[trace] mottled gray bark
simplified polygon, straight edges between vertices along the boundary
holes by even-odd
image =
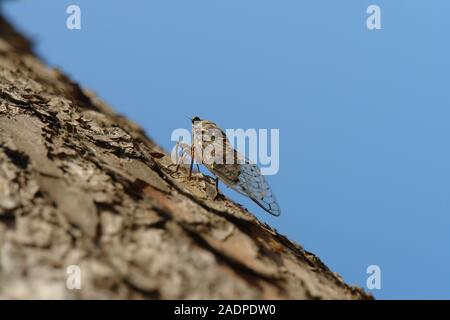
[[[316,257],[259,221],[250,213],[228,199],[222,198],[214,200],[214,183],[197,174],[192,180],[187,180],[185,170],[178,175],[172,173],[169,156],[159,157],[163,152],[136,124],[118,115],[91,93],[81,88],[61,72],[47,67],[32,53],[30,44],[0,18],[0,298],[106,298],[196,298],[228,299],[232,298],[345,299],[372,298],[360,289],[348,286]],[[69,290],[66,286],[66,267],[77,264],[81,269],[81,290]]]

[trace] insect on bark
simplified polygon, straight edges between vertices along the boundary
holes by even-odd
[[[182,149],[181,156],[178,160],[177,171],[179,166],[184,160],[185,156],[189,153],[191,159],[189,173],[189,178],[191,178],[194,161],[198,164],[202,164],[212,173],[216,176],[216,188],[218,193],[218,182],[221,181],[234,190],[248,197],[268,213],[275,216],[279,216],[282,212],[270,187],[258,166],[236,151],[231,145],[223,130],[218,127],[215,123],[207,120],[202,120],[197,116],[192,119],[192,145],[182,144]]]

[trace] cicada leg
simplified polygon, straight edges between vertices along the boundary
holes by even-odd
[[[219,179],[217,176],[215,179],[215,184],[216,192],[219,193],[219,187],[218,189],[219,185]]]
[[[217,176],[215,179],[215,184],[216,194],[215,199],[218,199],[220,197],[219,184],[219,179]]]
[[[176,166],[175,171],[172,172],[174,173],[178,173],[180,166],[184,161],[187,154],[186,149],[190,147],[186,144],[180,142],[180,141],[176,143],[176,148],[175,152],[176,156],[176,162],[169,165],[169,168],[173,167],[171,166]],[[179,150],[180,146],[181,148],[181,153]]]
[[[175,151],[177,156],[176,167],[174,173],[178,172],[180,167],[184,162],[186,158],[187,155],[189,154],[191,158],[190,168],[188,178],[190,179],[192,175],[193,163],[195,158],[193,157],[195,156],[194,152],[194,148],[185,143],[182,143],[180,140],[176,145],[176,151]],[[200,169],[198,163],[196,163],[198,171],[200,171]]]
[[[188,178],[190,179],[192,175],[194,160],[195,153],[194,146],[195,145],[191,145],[191,151],[190,149],[191,154],[190,152],[191,159],[190,168]],[[198,164],[197,165],[198,167]]]

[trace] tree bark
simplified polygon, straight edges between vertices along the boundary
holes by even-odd
[[[318,258],[257,219],[237,204],[225,198],[214,200],[214,183],[199,174],[189,181],[183,168],[179,175],[173,173],[169,156],[145,135],[144,131],[133,122],[115,113],[92,93],[80,87],[60,71],[46,67],[32,51],[32,45],[0,16],[0,298],[41,299],[249,299],[372,299],[363,290],[348,285],[336,274],[330,271]],[[81,289],[71,289],[67,268],[73,265],[78,266],[81,273]]]

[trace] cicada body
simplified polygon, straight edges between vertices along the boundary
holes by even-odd
[[[281,215],[281,210],[271,189],[265,178],[256,164],[252,163],[246,158],[235,150],[230,143],[224,131],[218,127],[215,123],[196,117],[192,119],[192,135],[193,137],[191,158],[202,164],[221,181],[234,190],[250,198],[264,210],[272,215],[277,216]]]

